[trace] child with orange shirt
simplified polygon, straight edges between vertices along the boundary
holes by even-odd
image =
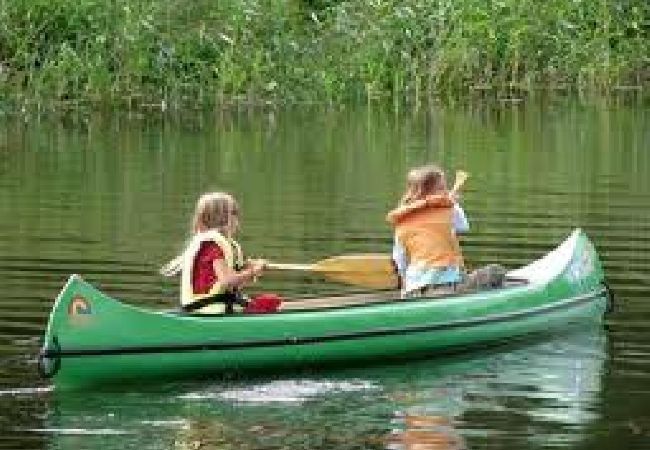
[[[448,191],[444,172],[436,166],[429,165],[413,169],[408,173],[406,190],[398,206],[387,215],[387,220],[393,225],[395,232],[393,251],[393,259],[401,280],[402,293],[404,297],[452,293],[463,279],[464,273],[464,264],[457,234],[468,230],[469,226],[465,213],[456,200],[455,192]]]

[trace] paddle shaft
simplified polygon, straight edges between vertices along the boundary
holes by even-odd
[[[313,264],[301,264],[279,263],[266,263],[266,267],[270,269],[281,270],[290,270],[309,271],[313,269]]]
[[[458,194],[457,193],[463,185],[469,176],[467,172],[460,170],[459,169],[456,173],[456,177],[455,182],[451,190],[452,195]]]

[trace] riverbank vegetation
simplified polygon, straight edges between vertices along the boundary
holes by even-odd
[[[569,91],[607,94],[621,90],[645,91],[650,75],[650,5],[645,0],[221,0],[0,0],[0,101],[6,108],[37,109],[69,105],[119,105],[134,108],[199,108],[242,103],[267,103],[336,102],[386,98],[404,100],[488,96],[500,98],[522,98],[541,91]]]

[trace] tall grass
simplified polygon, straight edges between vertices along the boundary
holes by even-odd
[[[26,108],[71,105],[119,104],[131,107],[182,108],[253,102],[258,103],[328,102],[380,98],[415,99],[425,96],[465,97],[478,94],[523,97],[539,90],[563,90],[608,93],[616,89],[645,89],[650,75],[650,4],[645,0],[324,0],[5,0],[0,0],[0,102]]]

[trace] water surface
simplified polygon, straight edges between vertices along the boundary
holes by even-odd
[[[0,306],[0,448],[242,448],[521,448],[604,449],[650,448],[650,312],[648,289],[650,285],[650,121],[648,110],[641,105],[582,104],[566,101],[495,107],[396,111],[388,109],[350,108],[338,110],[241,111],[217,116],[190,115],[179,118],[122,115],[89,119],[67,118],[24,122],[8,119],[0,123],[0,275],[4,283]],[[382,219],[401,194],[404,175],[410,166],[433,161],[452,171],[461,167],[472,173],[461,199],[471,221],[471,231],[461,242],[469,265],[498,261],[513,268],[543,254],[579,225],[595,241],[618,302],[607,324],[515,346],[451,358],[318,373],[295,373],[250,380],[216,379],[212,382],[151,386],[151,391],[62,395],[37,378],[34,359],[53,299],[70,273],[78,273],[113,296],[138,305],[155,307],[175,305],[178,285],[157,275],[158,267],[182,248],[195,198],[204,190],[231,190],[239,199],[244,213],[240,239],[248,254],[285,262],[310,262],[332,255],[361,252],[388,252],[391,232]],[[352,289],[305,273],[267,273],[251,291],[274,291],[286,296]]]

